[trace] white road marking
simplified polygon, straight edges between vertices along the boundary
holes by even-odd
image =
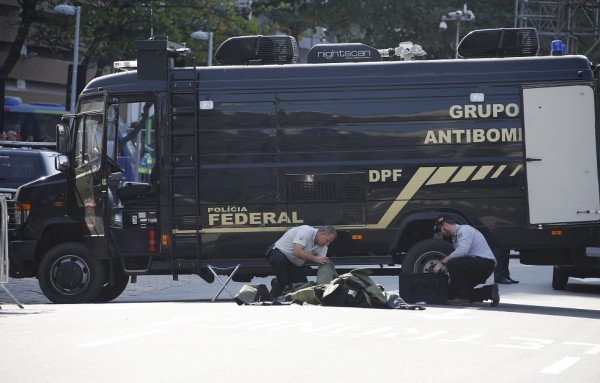
[[[472,316],[466,315],[464,314],[469,314],[475,311],[475,310],[467,308],[463,308],[459,309],[451,309],[447,311],[440,313],[435,312],[431,313],[427,313],[427,310],[422,312],[416,313],[416,315],[429,319],[439,320],[458,319],[475,318]]]
[[[460,338],[454,339],[442,339],[439,341],[452,343],[453,342],[459,342],[477,344],[481,344],[484,342],[475,342],[474,340],[482,337],[483,335],[484,334],[480,334],[476,333],[476,334],[467,335]]]
[[[539,371],[544,374],[559,374],[568,368],[572,366],[580,360],[580,358],[572,357],[565,357],[553,364]]]
[[[592,355],[596,355],[600,353],[600,345],[596,344],[587,343],[575,342],[565,342],[565,344],[570,345],[590,346],[591,348],[588,350],[583,353],[585,354]]]
[[[517,341],[522,344],[513,344],[509,345],[505,344],[496,344],[493,346],[498,347],[514,348],[521,349],[538,350],[551,344],[555,341],[548,339],[543,339],[520,337],[510,337],[511,340]]]
[[[95,341],[84,343],[77,346],[82,347],[95,347],[112,343],[115,343],[137,338],[139,338],[164,332],[165,331],[153,330],[148,331],[135,333],[116,337]]]

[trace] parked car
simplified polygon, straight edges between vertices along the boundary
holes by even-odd
[[[17,188],[22,185],[36,179],[58,173],[58,171],[55,167],[55,157],[60,154],[50,149],[54,146],[50,143],[8,142],[0,142],[0,194],[4,195],[8,199],[14,198]]]

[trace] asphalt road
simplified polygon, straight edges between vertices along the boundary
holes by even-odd
[[[180,277],[178,282],[166,277],[140,277],[113,304],[55,305],[47,303],[34,280],[11,280],[7,287],[26,307],[20,310],[0,289],[0,382],[209,382],[213,381],[236,382],[365,382],[484,382],[530,381],[535,382],[596,381],[600,359],[600,279],[571,280],[566,291],[553,291],[550,285],[552,268],[520,265],[514,258],[511,262],[511,275],[522,283],[501,286],[501,304],[495,308],[482,304],[466,307],[428,306],[422,311],[361,309],[311,306],[239,306],[231,302],[226,291],[215,304],[210,301],[220,286],[207,284],[196,277]],[[396,277],[375,277],[388,290],[398,289]],[[230,285],[232,292],[237,292],[242,283]]]

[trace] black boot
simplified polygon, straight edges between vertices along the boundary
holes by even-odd
[[[276,277],[271,280],[271,289],[270,294],[273,299],[277,298],[278,296],[282,295],[283,291],[282,292],[282,287]]]

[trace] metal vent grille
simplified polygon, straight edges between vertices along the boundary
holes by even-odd
[[[298,58],[299,54],[298,47],[296,40],[287,36],[279,38],[270,36],[272,37],[262,38],[258,41],[257,52],[257,58],[262,60],[263,64],[294,63],[298,63]]]
[[[342,188],[342,196],[343,200],[359,200],[359,201],[364,199],[364,188],[359,186],[351,185],[343,185]]]
[[[290,191],[290,198],[295,201],[326,201],[337,200],[338,198],[336,191],[336,183],[333,181],[318,181],[314,182],[294,181],[290,183],[291,190]]]
[[[460,43],[458,49],[459,56],[466,58],[505,57],[514,57],[535,56],[539,50],[539,41],[537,31],[533,28],[499,28],[497,29],[488,29],[472,31],[463,38]]]
[[[328,174],[296,174],[287,176],[287,198],[289,202],[305,202],[309,201],[320,202],[355,202],[364,201],[366,197],[366,189],[364,181],[365,177],[365,173],[330,173]]]
[[[215,57],[218,62],[223,65],[250,65],[281,64],[298,63],[298,59],[299,51],[297,41],[292,36],[260,36],[242,36],[229,38],[218,48]]]
[[[342,208],[342,218],[345,225],[357,225],[364,224],[365,220],[365,209],[364,205],[360,204],[356,204],[354,205],[344,205]]]
[[[538,54],[539,48],[538,36],[535,29],[524,29],[522,30],[517,30],[505,31],[502,40],[498,55],[499,57],[532,56]]]

